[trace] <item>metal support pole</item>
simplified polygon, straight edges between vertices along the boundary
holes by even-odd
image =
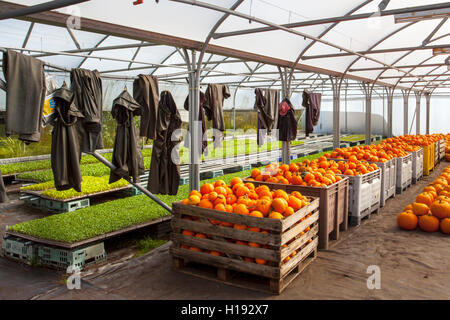
[[[283,99],[286,98],[290,98],[290,91],[288,87],[289,86],[287,76],[288,78],[288,74],[286,70],[286,68],[283,72],[279,66],[278,68],[281,79],[282,91]],[[290,162],[290,142],[284,141],[282,141],[282,163],[285,164],[289,164]]]
[[[403,98],[404,106],[404,112],[403,129],[403,134],[406,135],[408,134],[408,111],[409,107],[408,106],[408,102],[410,91],[411,90],[402,89]]]
[[[371,125],[372,116],[371,111],[371,101],[373,89],[373,84],[367,83],[363,83],[362,85],[365,95],[365,103],[366,107],[365,114],[365,122],[366,126],[365,131],[365,143],[366,145],[370,145],[372,141],[371,138],[371,134],[372,130]]]
[[[392,139],[393,135],[393,104],[394,88],[389,87],[385,87],[385,89],[387,96],[387,104],[388,109],[387,122],[387,137]]]
[[[190,156],[189,171],[189,187],[190,191],[195,190],[199,190],[200,186],[200,157],[199,150],[201,150],[201,144],[199,145],[200,138],[198,121],[199,103],[199,90],[200,84],[199,70],[197,70],[196,52],[192,50],[191,61],[191,71],[189,79],[189,123],[190,137],[189,152]]]
[[[124,177],[125,180],[141,191],[141,192],[154,201],[159,205],[169,212],[172,213],[172,209],[167,204],[163,202],[158,198],[150,192],[150,191],[138,184],[133,182],[133,180],[129,177]],[[115,166],[101,155],[95,151],[91,153],[89,153],[102,163],[108,167],[112,170],[115,170],[116,168]]]
[[[339,148],[340,146],[340,91],[342,82],[342,78],[330,76],[333,92],[333,145],[334,149]]]
[[[425,93],[426,103],[426,134],[430,134],[430,103],[431,93],[427,92]]]
[[[415,91],[416,103],[416,134],[419,135],[420,133],[420,102],[422,94],[422,92]]]

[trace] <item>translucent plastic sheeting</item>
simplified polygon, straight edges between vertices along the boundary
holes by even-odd
[[[361,6],[354,14],[375,12],[371,18],[341,22],[332,27],[331,23],[300,27],[293,29],[322,39],[331,43],[348,49],[361,51],[421,46],[423,40],[433,32],[442,19],[421,21],[410,25],[403,23],[395,24],[393,16],[381,17],[377,15],[379,1],[345,0],[325,0],[310,2],[287,0],[272,1],[264,0],[244,0],[236,10],[241,13],[280,24],[343,16]],[[166,0],[148,1],[138,6],[132,5],[132,1],[117,1],[97,0],[58,10],[60,12],[147,31],[204,42],[213,27],[225,13],[213,10]],[[301,54],[306,57],[317,55],[340,53],[339,49],[284,31],[272,31],[212,39],[211,44],[248,52],[259,55],[294,62]],[[37,49],[53,51],[76,49],[75,43],[64,28],[36,24],[26,47]],[[382,65],[369,59],[357,59],[356,54],[351,56],[323,58],[317,59],[301,59],[299,63],[328,71],[344,72],[349,68],[365,68],[382,67]],[[367,55],[387,64],[405,65],[421,63],[432,56],[431,50],[417,50],[410,54],[406,50],[401,52],[373,54]],[[62,63],[64,67],[75,67],[84,60],[83,67],[102,70],[125,69],[129,68],[129,63],[92,58],[87,59],[50,57],[45,61]],[[20,47],[30,26],[29,22],[7,20],[0,22],[0,30],[4,36],[0,41],[0,45]],[[134,59],[157,63],[184,63],[182,57],[177,53],[166,59],[174,49],[167,46],[141,48]],[[266,26],[264,24],[253,22],[231,15],[218,28],[217,33],[249,29]],[[443,0],[391,0],[386,10],[443,3]],[[103,39],[104,35],[74,30],[74,34],[81,47],[93,47]],[[91,54],[97,56],[111,56],[123,59],[132,59],[137,49],[131,49],[99,51]],[[351,75],[373,80],[387,75],[403,75],[397,71],[369,70],[368,71],[352,72]],[[432,37],[429,45],[449,44],[449,20]],[[217,66],[217,70],[237,72],[251,72],[244,64],[224,64]],[[141,42],[109,36],[100,46],[109,46]],[[204,0],[204,2],[229,9],[237,0]],[[29,5],[42,3],[48,0],[19,0],[14,3]],[[396,84],[398,79],[379,79],[390,84]],[[227,82],[237,78],[233,77],[217,77]],[[412,73],[421,74],[424,70],[411,69]],[[135,75],[146,69],[126,72]],[[257,71],[277,69],[272,67],[264,67]],[[166,68],[162,68],[154,74],[163,74]],[[133,63],[132,67],[145,67],[141,64]],[[209,82],[219,82],[214,76]],[[257,64],[253,62],[250,68],[254,69]],[[205,55],[204,61],[209,59],[209,55]]]

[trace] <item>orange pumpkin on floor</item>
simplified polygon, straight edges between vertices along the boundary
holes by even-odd
[[[416,215],[414,213],[410,212],[401,212],[397,217],[397,223],[400,228],[406,230],[413,230],[417,228],[418,223],[418,219]]]
[[[439,219],[435,217],[430,214],[428,214],[419,217],[419,225],[420,229],[426,232],[434,232],[438,230],[439,228]]]
[[[440,230],[445,234],[450,235],[450,218],[444,218],[446,219],[442,219],[440,223]]]
[[[433,202],[430,208],[432,215],[440,219],[449,218],[450,218],[450,203],[441,199],[438,200]]]
[[[429,213],[429,208],[426,204],[417,202],[414,202],[412,205],[412,210],[416,216],[421,216],[425,215]]]

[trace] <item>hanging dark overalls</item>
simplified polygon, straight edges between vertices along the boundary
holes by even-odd
[[[294,110],[292,104],[288,98],[286,98],[279,104],[279,111],[278,122],[277,127],[279,131],[279,140],[289,142],[295,140],[297,135],[297,122],[295,116]]]
[[[213,140],[214,138],[214,148],[222,146],[223,134],[225,130],[225,125],[223,113],[223,106],[224,100],[230,97],[229,87],[226,85],[213,84],[209,84],[207,89],[205,93],[206,99],[204,106],[206,115],[208,120],[212,120],[212,126],[215,130]]]
[[[158,81],[157,77],[146,75],[139,75],[137,79],[134,80],[133,85],[133,98],[142,106],[141,117],[140,131],[139,135],[148,139],[155,139],[156,135],[156,125],[158,117],[159,93]]]
[[[71,82],[71,89],[74,95],[74,101],[79,111],[83,114],[84,118],[76,124],[77,130],[80,137],[80,141],[81,151],[87,153],[93,152],[97,149],[103,149],[102,130],[102,84],[99,72],[96,70],[92,71],[84,69],[72,69],[70,76]]]
[[[265,135],[270,135],[272,129],[276,126],[278,119],[278,109],[280,93],[279,90],[269,89],[264,89],[257,88],[255,91],[256,98],[254,108],[258,111],[257,134],[257,142],[259,146],[264,145]],[[260,130],[266,130],[261,132]]]
[[[321,98],[321,93],[311,93],[305,90],[302,97],[303,97],[302,106],[306,108],[305,121],[305,132],[307,137],[314,130],[314,126],[318,124],[320,114]]]
[[[180,179],[179,154],[178,145],[181,140],[181,134],[180,130],[182,121],[176,105],[171,93],[167,91],[163,91],[160,97],[156,130],[157,135],[153,143],[152,155],[148,183],[148,190],[153,193],[176,195],[179,187]]]
[[[51,153],[51,165],[54,177],[56,190],[67,190],[72,188],[81,193],[81,185],[82,177],[80,169],[81,149],[78,133],[75,125],[84,118],[84,117],[75,105],[73,92],[64,84],[62,87],[54,92],[55,110],[55,117],[53,123]]]
[[[117,123],[116,133],[113,151],[112,164],[117,168],[112,171],[111,170],[109,184],[117,181],[124,177],[132,177],[134,182],[137,183],[140,181],[139,176],[144,174],[144,164],[142,154],[138,142],[139,137],[138,136],[133,117],[141,114],[141,107],[125,89],[113,102],[113,106],[111,112],[113,117]]]
[[[6,84],[6,111],[5,132],[7,136],[17,134],[19,139],[26,142],[36,142],[40,141],[42,115],[46,92],[44,68],[44,62],[35,58],[16,52],[7,50],[3,56],[3,67]]]

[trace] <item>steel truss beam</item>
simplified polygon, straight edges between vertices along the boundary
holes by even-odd
[[[331,58],[348,56],[359,55],[376,54],[385,53],[389,53],[414,50],[412,51],[421,50],[427,50],[439,48],[450,48],[450,44],[441,44],[443,45],[420,46],[407,47],[391,48],[387,49],[369,50],[353,52],[354,53],[348,52],[343,53],[327,54],[320,55],[304,56],[303,55],[302,60],[320,59],[327,58]]]
[[[359,14],[351,15],[347,15],[335,17],[305,21],[298,22],[280,25],[285,28],[296,28],[315,25],[334,23],[354,20],[363,19],[374,17],[395,15],[396,14],[412,13],[420,11],[431,10],[443,9],[450,8],[450,3],[441,3],[432,5],[420,6],[405,8],[389,10],[374,12]],[[215,33],[213,37],[216,39],[227,37],[234,36],[277,30],[278,28],[271,26],[263,27],[244,30],[240,30],[220,33]]]

